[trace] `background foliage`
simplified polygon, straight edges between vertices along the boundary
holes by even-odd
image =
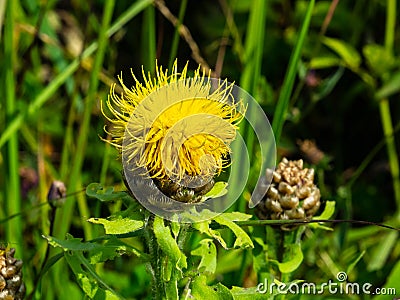
[[[309,1],[172,0],[167,2],[146,0],[128,1],[38,1],[21,0],[17,1],[0,1],[1,48],[0,53],[0,151],[0,204],[0,241],[17,249],[16,256],[24,260],[24,275],[28,293],[36,286],[35,279],[41,271],[48,241],[41,236],[49,235],[50,227],[47,194],[52,181],[56,179],[65,182],[69,196],[54,218],[53,236],[64,240],[66,232],[87,242],[104,234],[101,228],[86,221],[92,217],[105,217],[120,210],[121,203],[106,204],[85,196],[84,189],[90,182],[99,182],[122,191],[121,168],[116,151],[100,140],[99,136],[106,138],[103,129],[105,121],[100,112],[100,100],[106,100],[110,85],[122,71],[126,85],[131,83],[130,70],[139,75],[143,64],[145,70],[155,70],[155,57],[159,65],[170,66],[176,56],[181,67],[188,61],[190,69],[195,69],[199,63],[214,70],[212,75],[234,81],[256,98],[272,122],[278,139],[278,155],[294,159],[301,158],[315,167],[323,199],[337,201],[336,218],[384,222],[400,228],[400,191],[398,158],[400,118],[399,92],[400,88],[400,33],[395,0],[347,1],[315,1],[307,33],[301,31]],[[338,271],[347,271],[351,281],[368,282],[377,287],[396,287],[400,293],[400,276],[398,232],[371,226],[335,225],[332,233],[306,230],[303,245],[304,261],[292,276],[310,282],[323,282],[335,277]],[[149,295],[149,275],[138,257],[124,255],[95,268],[103,280],[125,298],[143,298]],[[216,275],[209,278],[211,283],[221,282],[228,287],[237,286],[254,287],[258,283],[251,266],[251,256],[247,250],[225,250],[219,247]],[[64,261],[59,261],[47,272],[36,296],[41,299],[79,299],[84,297],[73,276],[80,270],[70,270]],[[246,213],[246,203],[259,170],[253,167],[249,185],[235,208]],[[253,155],[251,159],[254,166],[258,165],[259,156],[253,132],[243,132]],[[139,249],[143,246],[138,238],[132,237],[125,242]],[[318,148],[305,148],[303,140],[314,140]],[[298,49],[299,62],[293,63],[296,52],[292,49]],[[21,212],[18,217],[7,218]]]

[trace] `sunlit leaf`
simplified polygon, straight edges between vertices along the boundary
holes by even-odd
[[[203,273],[208,273],[212,274],[215,273],[216,268],[217,264],[217,252],[215,244],[214,245],[213,240],[209,239],[204,239],[200,241],[200,246],[192,251],[191,254],[195,256],[200,256],[201,260],[198,267],[199,271]]]
[[[284,262],[280,262],[276,260],[271,260],[271,262],[275,263],[278,267],[281,273],[290,273],[294,271],[299,267],[303,260],[303,254],[300,243],[298,243],[296,244],[289,245],[287,252],[289,253],[289,258],[288,260]]]
[[[128,193],[124,191],[116,192],[115,192],[113,187],[104,187],[99,183],[92,183],[87,186],[86,191],[87,196],[92,197],[104,202],[120,200],[124,199],[131,198]]]
[[[121,234],[130,233],[136,231],[144,227],[144,222],[140,220],[136,220],[128,218],[119,218],[111,220],[109,220],[101,218],[89,218],[88,221],[95,224],[102,224],[104,227],[106,234]]]
[[[245,288],[234,286],[233,286],[231,290],[231,294],[232,294],[235,300],[262,300],[267,299],[268,296],[258,290],[257,287]]]
[[[217,198],[222,196],[226,194],[227,193],[227,189],[228,183],[226,182],[216,182],[211,190],[203,197],[204,199],[205,200],[209,198]]]
[[[233,221],[243,221],[248,220],[252,216],[241,213],[235,212],[233,213],[224,213],[214,218],[214,222],[215,221],[220,224],[226,226],[235,234],[236,238],[236,240],[234,244],[234,247],[246,248],[250,247],[253,248],[254,246],[252,241],[245,231]]]
[[[317,220],[325,220],[330,219],[333,215],[335,211],[335,207],[336,203],[335,201],[326,201],[324,211],[318,216],[316,216],[312,219]]]
[[[310,60],[309,64],[309,68],[314,69],[321,69],[335,67],[340,66],[341,62],[340,58],[332,56],[322,56],[318,57],[314,57]]]
[[[357,69],[360,66],[361,62],[361,57],[357,50],[354,47],[347,43],[342,40],[332,38],[324,37],[323,36],[322,41],[323,43],[337,54],[343,61],[347,66],[353,69]]]
[[[226,242],[223,239],[221,235],[218,231],[214,230],[209,227],[211,223],[211,221],[209,220],[201,222],[193,223],[193,228],[197,230],[201,233],[205,234],[208,236],[213,238],[219,242],[223,248],[228,249]]]
[[[221,283],[211,286],[207,285],[207,277],[204,275],[200,275],[192,281],[191,288],[191,297],[188,299],[217,299],[226,300],[233,299],[232,295],[227,287],[223,286]]]

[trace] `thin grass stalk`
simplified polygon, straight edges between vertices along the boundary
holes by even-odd
[[[276,107],[272,124],[272,128],[275,135],[275,141],[278,146],[282,131],[282,130],[286,117],[291,96],[293,89],[295,78],[297,73],[298,67],[300,61],[302,48],[307,34],[315,2],[315,0],[311,0],[308,5],[305,17],[298,37],[296,43],[295,48],[292,53],[284,80]]]
[[[399,167],[399,163],[393,131],[393,126],[392,122],[389,102],[387,98],[383,98],[385,99],[380,99],[379,104],[380,113],[383,130],[386,141],[389,164],[393,182],[394,195],[397,207],[396,217],[400,220],[400,190]],[[385,34],[385,48],[388,53],[393,53],[394,39],[395,35],[396,21],[396,17],[397,13],[396,8],[396,0],[387,0],[387,12]]]
[[[389,160],[389,164],[393,183],[394,195],[397,207],[396,217],[400,219],[400,191],[399,168],[399,161],[396,148],[391,117],[389,102],[387,98],[379,100],[379,105],[382,125],[387,147],[387,152]]]
[[[249,18],[247,34],[247,38],[245,44],[245,61],[243,73],[240,79],[240,87],[251,94],[255,92],[257,84],[261,75],[261,71],[265,21],[266,11],[266,3],[262,0],[258,0],[253,2]],[[246,141],[247,151],[249,155],[253,155],[254,132],[249,127],[250,126],[241,126],[240,131],[240,135],[244,136]],[[244,169],[242,163],[238,160],[232,164],[232,172],[235,174],[239,174]],[[240,198],[232,208],[241,211],[245,211],[246,203],[243,197]],[[241,179],[232,176],[231,181],[230,189],[235,189],[236,186],[241,186],[237,184]],[[232,147],[232,153],[239,153],[240,149],[240,145],[238,143],[234,143]],[[246,115],[251,118],[251,111],[247,111]],[[252,159],[250,156],[250,162]]]
[[[83,52],[81,56],[73,60],[60,74],[55,77],[49,85],[42,90],[42,92],[33,99],[27,109],[17,115],[8,125],[4,131],[0,136],[0,149],[20,127],[23,123],[26,117],[34,113],[51,98],[56,91],[70,78],[79,67],[82,61],[92,55],[97,50],[98,46],[98,42],[92,42]],[[117,20],[107,31],[107,37],[111,37],[115,33],[140,12],[153,2],[152,0],[139,0],[132,4],[125,13],[120,16]]]
[[[153,71],[155,70],[156,46],[156,31],[155,10],[155,6],[148,6],[144,11],[144,17],[142,29],[142,47],[141,51],[145,69]]]
[[[14,22],[15,10],[14,1],[8,1],[6,7],[6,19],[4,33],[4,53],[5,81],[6,118],[7,125],[9,123],[16,112],[15,85],[14,63],[15,61],[14,50]],[[20,182],[19,178],[18,145],[18,136],[15,131],[10,137],[7,146],[7,155],[5,160],[8,170],[8,175],[6,175],[6,185],[4,199],[7,215],[11,215],[19,213],[21,209]],[[12,243],[18,255],[23,255],[23,243],[22,232],[23,228],[21,220],[21,217],[17,217],[6,223],[6,238],[7,242]]]
[[[247,32],[247,36],[245,44],[245,68],[240,79],[241,88],[256,96],[257,86],[260,82],[262,62],[262,56],[264,48],[265,27],[267,4],[264,0],[253,1],[249,19],[249,24]],[[250,161],[255,161],[253,146],[255,139],[255,135],[249,124],[240,132],[245,135],[246,147],[250,157]],[[236,278],[240,278],[238,284],[242,284],[245,275],[246,261],[247,256],[245,253],[242,258],[241,266]],[[246,201],[242,196],[238,201],[238,205],[237,209],[242,212],[246,212]],[[246,113],[246,117],[250,119],[256,115],[253,110],[254,106],[252,104]],[[236,182],[238,182],[239,178],[233,178],[233,183],[231,187],[236,186]],[[241,168],[243,167],[237,162],[232,167]]]
[[[181,3],[178,18],[179,22],[175,29],[174,35],[172,41],[168,66],[170,70],[171,69],[177,55],[179,42],[180,35],[179,34],[179,29],[183,21],[186,10],[187,4],[187,0],[182,0]]]
[[[87,145],[87,138],[89,134],[89,130],[91,115],[99,83],[99,76],[103,63],[107,42],[107,31],[112,17],[115,0],[109,0],[105,2],[102,22],[98,39],[98,51],[94,61],[93,67],[90,79],[89,88],[82,121],[78,137],[76,154],[73,161],[72,168],[69,179],[69,189],[73,191],[80,189],[78,183],[80,182],[82,166],[85,154],[85,150]],[[57,216],[55,222],[54,235],[63,238],[69,229],[71,223],[73,207],[75,203],[74,198],[70,198],[61,209],[57,212]]]

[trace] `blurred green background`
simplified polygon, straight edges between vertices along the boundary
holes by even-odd
[[[146,71],[154,72],[156,63],[168,68],[177,57],[179,70],[188,61],[190,70],[197,69],[199,63],[213,70],[212,75],[234,82],[253,95],[263,108],[272,123],[285,88],[289,94],[284,109],[281,133],[277,134],[278,156],[304,160],[315,168],[323,200],[336,200],[336,218],[384,222],[400,228],[400,191],[398,153],[400,137],[400,32],[395,0],[347,1],[316,1],[299,62],[292,71],[295,78],[293,89],[285,85],[291,53],[296,46],[309,1],[246,0],[118,1],[108,0],[74,1],[2,0],[0,4],[0,134],[0,242],[17,249],[16,256],[25,260],[24,276],[28,292],[33,288],[35,277],[40,271],[47,243],[41,236],[49,234],[47,194],[53,179],[65,182],[69,196],[55,217],[53,235],[63,238],[68,231],[74,236],[89,240],[101,234],[101,230],[85,221],[90,217],[105,216],[119,209],[118,204],[107,206],[86,197],[83,189],[92,181],[122,189],[121,167],[116,150],[100,140],[99,136],[107,138],[103,130],[106,121],[100,112],[100,101],[106,100],[111,85],[121,73],[127,86],[133,83],[131,71],[140,79],[142,65]],[[400,273],[398,232],[371,226],[335,225],[332,232],[309,232],[303,244],[305,261],[296,273],[296,278],[312,281],[333,278],[338,271],[350,270],[349,277],[352,281],[369,282],[378,287],[394,282],[400,294]],[[149,277],[143,265],[133,257],[120,257],[98,270],[105,280],[128,299],[147,297]],[[42,299],[80,299],[82,295],[66,264],[58,262],[45,277]],[[228,286],[257,286],[248,261],[248,273],[237,276],[240,268],[235,257],[242,252],[219,251],[218,273],[211,281],[221,281]],[[260,158],[255,150],[251,159],[253,165],[258,165]],[[243,196],[246,200],[255,185],[250,183]],[[239,205],[238,209],[244,210],[246,205]]]

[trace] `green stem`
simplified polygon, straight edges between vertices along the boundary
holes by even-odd
[[[399,160],[397,154],[395,141],[393,131],[393,127],[391,118],[389,102],[388,99],[384,98],[379,100],[379,106],[383,130],[386,141],[387,150],[389,162],[393,183],[394,194],[397,206],[396,218],[400,219],[400,190],[399,167]],[[387,12],[385,34],[385,48],[388,53],[393,53],[393,49],[395,33],[396,23],[396,0],[387,0]]]
[[[149,268],[152,276],[152,291],[153,299],[164,299],[164,293],[165,289],[164,284],[162,277],[162,254],[153,230],[154,230],[153,225],[154,216],[150,215],[144,231],[144,235],[150,258]]]
[[[386,141],[387,151],[389,159],[389,163],[393,182],[394,194],[397,206],[397,217],[400,218],[400,191],[399,168],[399,162],[397,154],[395,142],[393,132],[392,120],[391,119],[389,103],[388,99],[381,99],[379,103],[381,118],[384,134]]]
[[[10,124],[13,117],[16,112],[15,85],[14,62],[15,54],[14,43],[14,14],[15,10],[14,1],[8,1],[6,5],[6,18],[4,35],[4,57],[3,61],[5,68],[5,83],[6,113],[6,123]],[[4,198],[6,209],[6,215],[12,215],[21,212],[20,182],[19,178],[18,145],[18,135],[14,132],[10,137],[7,146],[7,156],[6,160],[8,168],[8,177],[6,174],[6,186]],[[17,217],[6,223],[6,238],[8,242],[12,243],[18,255],[23,255],[23,250],[22,227],[21,218]]]

